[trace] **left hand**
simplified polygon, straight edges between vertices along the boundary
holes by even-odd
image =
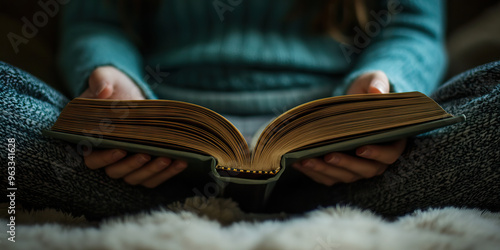
[[[135,82],[123,72],[112,66],[102,66],[95,69],[90,75],[88,81],[88,87],[79,97],[87,98],[104,99],[127,100],[144,100],[145,98],[141,90]]]
[[[322,158],[315,158],[307,159],[294,163],[292,166],[317,182],[325,185],[330,186],[340,182],[347,183],[353,182],[365,178],[371,178],[381,174],[386,170],[387,166],[395,162],[403,152],[406,146],[406,138],[392,143],[380,145],[366,145],[356,149],[356,156],[354,156],[338,152],[329,153]],[[375,71],[366,73],[360,76],[352,83],[346,94],[389,93],[390,89],[389,80],[383,71]]]

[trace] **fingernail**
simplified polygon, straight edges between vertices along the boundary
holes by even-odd
[[[137,162],[140,164],[144,164],[150,160],[152,158],[148,155],[142,154],[137,157]]]
[[[115,161],[120,159],[124,157],[126,154],[126,152],[122,150],[114,150],[112,154],[113,161],[114,159]]]
[[[182,162],[181,163],[177,162],[174,167],[176,170],[181,170],[187,167],[187,164],[186,164]]]
[[[378,80],[376,80],[372,85],[372,87],[376,89],[381,93],[385,93],[385,85],[382,81]]]
[[[310,161],[312,160],[308,160],[304,162],[303,162],[302,166],[308,168],[313,168],[314,166],[314,162]]]
[[[95,92],[95,96],[97,96],[106,88],[107,84],[103,84],[101,88],[97,91]]]
[[[156,170],[161,170],[168,166],[170,163],[171,162],[164,159],[160,160],[159,160],[156,165]]]
[[[169,159],[162,158],[161,161],[162,164],[166,165],[170,165],[171,164],[171,160]]]
[[[328,155],[325,160],[329,163],[331,164],[335,164],[334,165],[338,163],[340,161],[340,157],[339,156],[335,154],[330,154],[332,155]]]
[[[363,148],[359,150],[358,153],[359,156],[367,157],[370,156],[371,152],[371,150],[367,148]]]

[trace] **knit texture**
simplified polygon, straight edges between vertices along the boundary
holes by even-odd
[[[428,94],[437,86],[445,66],[445,59],[443,47],[443,1],[422,0],[416,1],[381,1],[379,8],[370,12],[369,32],[358,32],[350,46],[341,44],[326,35],[312,35],[310,25],[311,16],[306,15],[291,19],[287,18],[293,4],[290,0],[214,1],[164,0],[153,10],[145,11],[143,21],[133,23],[129,29],[124,28],[127,19],[120,10],[112,5],[113,1],[85,0],[74,0],[67,5],[64,12],[60,60],[61,71],[73,96],[78,96],[86,88],[89,74],[98,66],[112,65],[126,73],[140,86],[147,97],[180,100],[196,103],[222,113],[241,115],[274,113],[278,110],[286,110],[304,102],[327,96],[344,94],[349,84],[358,76],[369,71],[382,70],[387,74],[395,92],[418,90]],[[226,4],[225,10],[218,2]]]
[[[396,216],[410,212],[418,208],[451,206],[466,207],[480,207],[500,212],[500,129],[500,61],[481,66],[457,76],[446,83],[431,95],[446,111],[454,115],[464,114],[467,118],[466,122],[438,129],[409,139],[405,152],[380,176],[347,184],[339,184],[332,187],[326,187],[301,177],[278,184],[271,198],[270,210],[294,212],[304,211],[323,206],[342,203],[373,210],[388,216]],[[295,170],[284,173],[293,176]]]
[[[500,147],[500,61],[481,67],[458,76],[439,89],[433,96],[447,111],[455,115],[464,114],[468,117],[466,122],[438,129],[409,140],[406,152],[396,163],[389,167],[383,175],[349,184],[340,184],[330,187],[323,186],[302,175],[291,183],[281,181],[277,183],[267,211],[278,211],[301,212],[318,206],[345,203],[365,208],[384,215],[400,215],[419,208],[446,206],[465,206],[500,211]],[[0,130],[1,140],[6,143],[8,138],[16,138],[16,202],[27,208],[53,208],[76,215],[83,214],[89,217],[104,217],[147,210],[195,195],[212,195],[213,180],[198,181],[193,175],[188,178],[174,178],[153,189],[129,185],[122,180],[109,178],[103,169],[91,170],[86,167],[82,158],[74,147],[62,141],[42,136],[41,130],[50,128],[68,101],[64,96],[36,78],[5,63],[0,63]],[[5,193],[7,189],[7,171],[0,171],[0,187]],[[7,154],[0,155],[1,166],[7,166]],[[290,167],[282,176],[282,181],[292,172]],[[8,197],[1,194],[0,202],[6,202]]]

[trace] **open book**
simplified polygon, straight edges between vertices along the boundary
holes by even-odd
[[[87,143],[94,147],[109,148],[120,148],[133,152],[142,152],[157,156],[164,156],[187,160],[190,168],[208,166],[215,175],[226,181],[243,184],[260,184],[276,180],[286,167],[294,162],[307,158],[320,156],[331,152],[352,150],[362,145],[385,142],[422,133],[440,127],[463,121],[465,116],[453,116],[444,111],[438,104],[424,94],[417,92],[402,93],[350,95],[319,99],[296,107],[282,114],[272,121],[257,135],[255,146],[250,148],[241,133],[225,118],[212,110],[196,105],[179,101],[161,100],[120,101],[77,98],[71,101],[64,109],[50,131],[44,131],[46,135],[76,143]]]

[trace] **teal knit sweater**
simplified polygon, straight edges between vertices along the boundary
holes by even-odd
[[[373,18],[368,34],[356,29],[357,35],[350,46],[341,44],[326,35],[315,35],[310,32],[310,17],[287,19],[293,0],[243,0],[237,1],[215,0],[166,0],[161,2],[157,9],[149,11],[142,20],[131,25],[129,29],[124,28],[123,12],[112,5],[112,1],[90,0],[74,0],[65,6],[62,25],[62,37],[59,63],[62,74],[73,96],[79,96],[87,86],[87,80],[92,70],[99,66],[112,65],[130,76],[149,98],[175,99],[199,104],[223,113],[241,115],[264,114],[275,114],[307,101],[328,96],[344,94],[350,83],[362,73],[377,70],[381,70],[386,73],[395,92],[412,91],[431,92],[438,83],[445,67],[445,56],[443,48],[443,1],[425,0],[405,0],[380,3],[380,10],[373,10],[370,14]],[[389,19],[386,14],[395,9]]]

